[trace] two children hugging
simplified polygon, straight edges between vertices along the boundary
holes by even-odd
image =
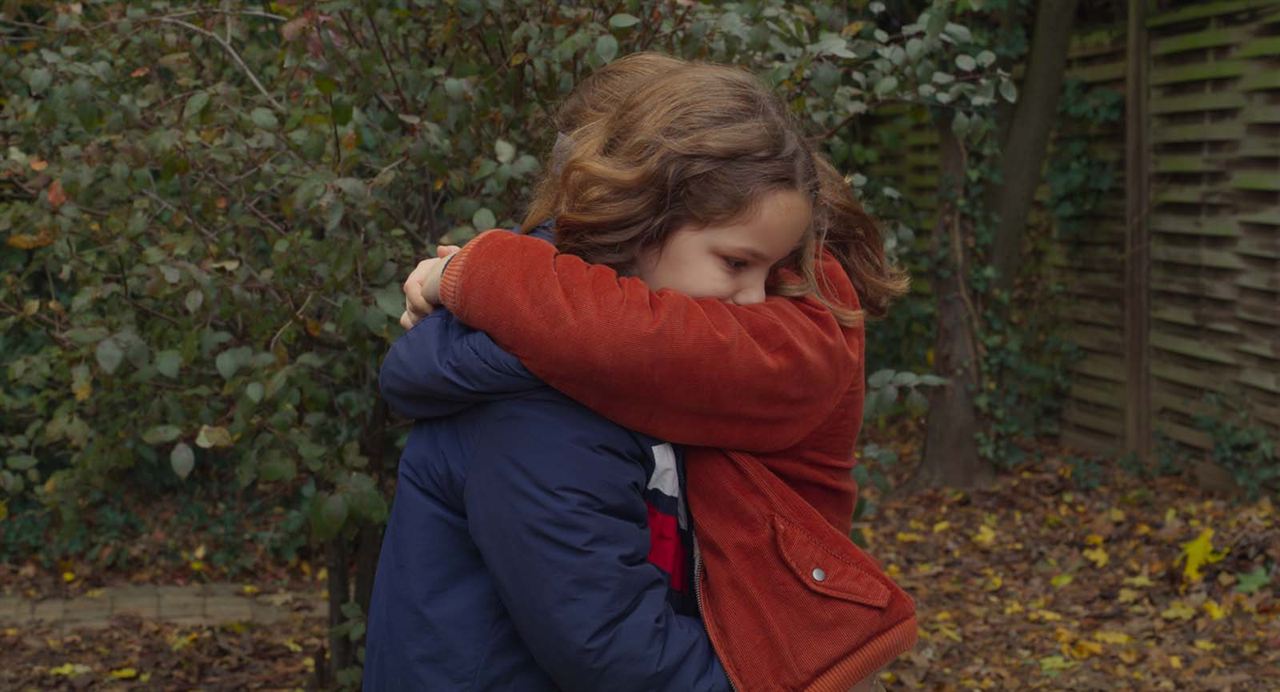
[[[886,261],[878,232],[836,170],[810,147],[780,101],[753,77],[737,69],[639,53],[604,67],[576,89],[556,118],[563,137],[522,227],[553,232],[555,246],[532,234],[485,232],[448,259],[427,260],[406,281],[406,323],[419,323],[394,345],[383,368],[382,391],[395,410],[419,420],[405,452],[370,615],[366,683],[374,690],[400,680],[437,688],[451,679],[466,689],[510,685],[518,689],[851,689],[912,645],[916,634],[911,600],[848,540],[856,489],[850,474],[863,401],[863,315],[880,315],[906,282]],[[444,657],[430,655],[462,631],[477,633]]]

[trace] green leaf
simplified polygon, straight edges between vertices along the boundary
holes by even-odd
[[[945,33],[959,43],[967,43],[972,41],[972,35],[968,28],[962,25],[948,22],[945,26],[944,31]]]
[[[178,351],[172,350],[165,350],[157,353],[155,357],[155,366],[157,371],[161,374],[171,379],[176,378],[179,372],[181,364],[181,356]]]
[[[456,101],[462,100],[465,95],[465,81],[455,78],[447,78],[444,83],[444,87],[447,95],[452,99]]]
[[[899,83],[897,78],[893,76],[887,76],[877,82],[874,88],[875,93],[879,96],[884,96],[891,93],[897,89]]]
[[[259,468],[259,477],[266,482],[292,481],[296,474],[296,464],[293,459],[277,454],[273,454],[262,462]]]
[[[183,119],[186,120],[198,117],[208,104],[210,100],[210,96],[208,92],[204,91],[198,91],[188,98],[183,110]]]
[[[172,442],[181,436],[181,428],[174,425],[161,425],[152,427],[143,433],[142,440],[149,445],[154,445]]]
[[[481,208],[475,212],[472,217],[472,223],[475,228],[479,230],[486,230],[495,228],[496,224],[496,219],[494,213],[487,208]]]
[[[66,332],[66,337],[75,344],[82,345],[86,345],[92,343],[96,343],[106,338],[110,333],[107,329],[100,327],[90,327],[86,328],[77,328],[71,329]]]
[[[235,353],[235,349],[220,352],[215,359],[215,365],[218,372],[225,380],[229,380],[233,377],[241,365]]]
[[[976,61],[972,56],[965,54],[960,54],[955,59],[955,63],[957,67],[966,72],[974,70],[977,65]]]
[[[194,453],[190,446],[185,443],[178,443],[172,450],[170,454],[170,461],[171,467],[175,474],[181,479],[185,480],[193,470],[194,466]]]
[[[607,34],[599,36],[595,45],[595,52],[603,62],[609,63],[618,55],[619,45],[616,39],[612,35]]]
[[[891,381],[894,375],[894,371],[889,369],[881,369],[868,377],[867,382],[868,387],[879,389],[888,385]]]
[[[246,395],[248,399],[254,403],[258,403],[263,399],[265,390],[264,385],[259,382],[250,382],[246,388]]]
[[[52,81],[52,74],[47,68],[37,68],[30,71],[27,78],[27,82],[33,94],[39,94],[46,90],[50,85]]]
[[[920,379],[916,373],[908,371],[901,371],[896,373],[895,373],[892,379],[892,383],[897,386],[903,386],[910,387],[915,386]]]
[[[123,350],[114,338],[107,338],[100,342],[95,350],[95,356],[98,363],[103,372],[107,374],[112,374],[116,371],[123,360],[125,355]]]
[[[322,541],[333,537],[337,535],[345,523],[348,515],[348,508],[346,500],[340,495],[331,495],[323,496],[317,495],[315,510],[312,516],[313,527],[317,539]]]
[[[999,87],[999,91],[1002,97],[1010,103],[1016,102],[1018,92],[1017,88],[1013,81],[1008,79],[1003,79]]]
[[[514,159],[516,152],[515,146],[503,139],[498,139],[495,143],[495,152],[497,160],[502,163],[509,163]]]
[[[353,106],[351,102],[342,98],[335,98],[332,105],[332,117],[335,124],[340,127],[344,126],[351,122],[353,115]]]
[[[1238,581],[1234,591],[1244,594],[1253,594],[1265,586],[1270,582],[1270,577],[1265,566],[1260,565],[1251,572],[1245,573],[1238,573],[1235,575]]]
[[[22,454],[8,457],[6,460],[6,466],[15,471],[25,471],[34,467],[38,464],[38,460],[34,457],[29,455]]]
[[[261,129],[272,130],[276,129],[279,124],[275,114],[272,110],[263,107],[253,108],[250,114],[250,118],[255,125]]]
[[[184,306],[191,314],[197,312],[204,302],[204,297],[203,292],[199,289],[191,289],[186,295],[184,299]]]
[[[404,311],[405,305],[405,296],[400,284],[391,284],[372,291],[375,303],[382,313],[389,317],[398,319]]]
[[[633,26],[640,22],[639,18],[627,13],[620,13],[612,16],[609,21],[610,26],[616,29],[625,29]]]
[[[975,57],[978,64],[985,68],[995,63],[997,58],[996,54],[989,50],[983,50]]]

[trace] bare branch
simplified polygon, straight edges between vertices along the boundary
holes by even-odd
[[[222,46],[231,56],[254,85],[267,99],[276,110],[282,113],[286,110],[265,88],[232,45],[215,33],[181,20],[165,17],[159,17],[152,20],[158,22],[177,25],[211,38]]]

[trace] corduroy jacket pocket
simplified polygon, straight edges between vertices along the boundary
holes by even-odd
[[[774,515],[773,520],[775,540],[780,553],[794,575],[811,590],[837,598],[876,608],[886,608],[890,599],[890,589],[879,581],[874,574],[858,564],[859,560],[870,561],[851,541],[838,546],[824,545],[822,539],[811,534],[780,516]]]

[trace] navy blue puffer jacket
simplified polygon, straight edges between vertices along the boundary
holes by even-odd
[[[398,486],[382,548],[369,617],[364,681],[366,690],[729,690],[729,683],[699,619],[677,587],[688,582],[682,575],[668,573],[653,562],[650,520],[670,479],[670,445],[614,425],[546,386],[488,338],[442,311],[429,316],[394,344],[381,370],[381,390],[394,411],[417,420],[400,462]]]

